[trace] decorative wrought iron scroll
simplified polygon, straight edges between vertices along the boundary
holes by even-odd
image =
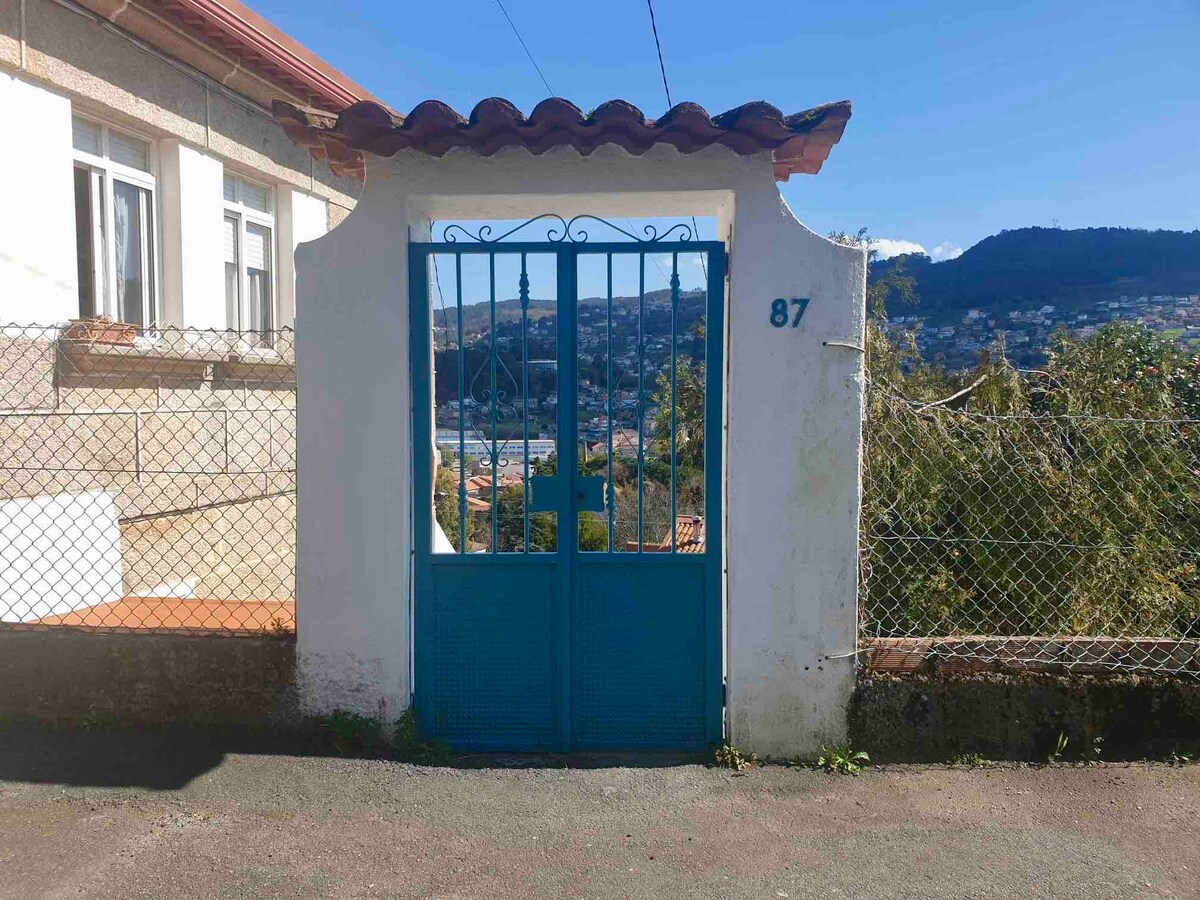
[[[481,225],[475,233],[460,224],[447,225],[443,231],[443,241],[450,243],[456,243],[463,239],[479,243],[497,244],[519,231],[539,221],[552,220],[558,223],[560,227],[547,228],[546,241],[550,243],[586,243],[589,239],[589,232],[581,227],[580,223],[586,221],[598,222],[640,244],[682,243],[692,242],[696,237],[692,227],[683,223],[676,223],[660,233],[656,225],[648,224],[642,227],[644,236],[640,236],[609,221],[596,216],[584,214],[567,219],[560,215],[546,212],[521,223],[497,237],[492,237],[491,225]]]

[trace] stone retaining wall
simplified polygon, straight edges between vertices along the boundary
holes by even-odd
[[[1101,759],[1161,757],[1176,749],[1200,756],[1200,681],[1163,676],[1011,674],[940,674],[903,676],[883,675],[861,678],[851,702],[848,722],[854,747],[867,750],[875,761],[912,761],[945,762],[959,754],[979,753],[984,759],[1045,761],[1055,747],[1059,734],[1068,735],[1067,759],[1077,759],[1101,737]]]
[[[298,723],[294,687],[295,645],[291,639],[276,637],[196,637],[167,634],[96,634],[63,629],[27,631],[0,629],[0,719],[86,727],[104,725],[152,726],[184,723],[211,726],[288,727]]]

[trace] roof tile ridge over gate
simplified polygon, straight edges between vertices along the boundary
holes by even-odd
[[[567,100],[552,97],[539,103],[527,118],[506,98],[487,98],[476,105],[467,119],[442,101],[426,100],[404,117],[373,101],[355,102],[336,115],[277,99],[272,106],[275,118],[295,142],[309,149],[316,159],[326,159],[335,173],[363,176],[363,152],[388,157],[408,148],[438,157],[460,147],[489,157],[507,146],[521,146],[536,155],[558,146],[571,146],[586,156],[603,144],[614,144],[637,156],[658,144],[668,144],[687,154],[715,144],[725,146],[742,156],[768,151],[773,152],[776,180],[785,181],[793,174],[816,174],[843,133],[852,111],[850,101],[839,101],[785,116],[777,107],[756,100],[712,117],[695,102],[678,103],[658,120],[647,119],[640,109],[625,100],[610,100],[586,114]]]

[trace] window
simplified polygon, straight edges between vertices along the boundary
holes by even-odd
[[[274,321],[273,242],[274,223],[270,189],[234,175],[225,174],[223,188],[225,204],[224,232],[225,292],[229,327],[245,334],[256,336],[258,345],[268,346]]]
[[[149,142],[101,124],[77,117],[73,117],[74,177],[80,316],[105,315],[143,327],[153,324],[156,316],[156,247],[154,219],[154,180]]]

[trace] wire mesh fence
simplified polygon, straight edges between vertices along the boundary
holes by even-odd
[[[1019,414],[995,414],[906,399],[885,385],[872,385],[867,423],[862,524],[861,632],[868,658],[901,668],[927,657],[1035,668],[1046,664],[1071,670],[1138,670],[1200,675],[1200,419],[1057,413],[1033,409]]]
[[[161,328],[144,331],[102,319],[50,327],[11,325],[0,328],[0,623],[7,628],[71,627],[97,630],[195,632],[220,634],[283,633],[294,631],[296,420],[293,332],[243,333]]]

